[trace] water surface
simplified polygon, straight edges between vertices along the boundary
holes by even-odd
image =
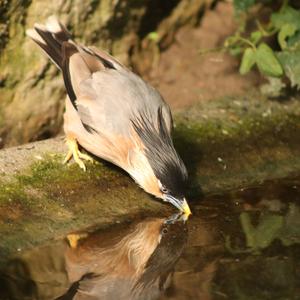
[[[219,299],[263,300],[268,299],[300,299],[300,178],[266,182],[257,186],[207,197],[200,201],[192,203],[193,214],[188,221],[180,215],[164,216],[152,216],[145,219],[128,217],[127,223],[116,224],[105,230],[92,232],[91,230],[71,234],[66,238],[26,252],[17,254],[8,264],[1,277],[1,299],[84,299],[88,300],[105,299],[196,299],[204,300]]]

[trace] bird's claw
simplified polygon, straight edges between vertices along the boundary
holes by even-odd
[[[76,162],[83,171],[86,172],[86,167],[83,161],[83,160],[78,157],[75,158],[74,156],[75,163]]]
[[[83,171],[86,171],[86,167],[83,161],[84,160],[89,161],[93,163],[93,159],[88,155],[83,153],[79,150],[77,141],[73,138],[67,138],[66,141],[67,147],[68,145],[69,150],[63,162],[63,164],[65,164],[73,157],[75,161]]]
[[[83,153],[79,151],[78,150],[78,154],[79,158],[80,158],[87,161],[91,162],[92,164],[94,163],[94,159],[90,156],[87,154]]]
[[[85,233],[79,234],[71,233],[73,234],[68,234],[67,237],[66,237],[70,247],[74,249],[77,248],[79,240],[83,239],[81,238],[85,238],[89,235]]]

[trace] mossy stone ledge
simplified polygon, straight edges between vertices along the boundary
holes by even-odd
[[[116,167],[102,161],[87,164],[87,171],[83,172],[76,164],[63,165],[62,160],[66,150],[63,137],[61,137],[12,148],[0,150],[0,170],[1,174],[0,185],[0,263],[4,262],[12,254],[62,237],[71,232],[94,226],[102,227],[139,216],[155,214],[164,215],[176,212],[175,208],[157,201],[138,187],[128,175]],[[300,175],[300,114],[299,99],[291,99],[285,102],[271,101],[254,94],[243,98],[223,98],[201,105],[194,106],[175,115],[174,142],[187,166],[191,178],[187,196],[193,208],[193,203],[208,195],[242,188],[260,183],[266,180]]]

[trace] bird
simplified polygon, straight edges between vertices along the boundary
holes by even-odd
[[[103,230],[74,232],[69,234],[64,238],[51,243],[16,254],[7,264],[0,275],[0,290],[3,291],[1,299],[29,299],[86,300],[109,299],[136,300],[140,299],[147,300],[158,299],[170,286],[173,280],[174,269],[187,244],[188,236],[187,215],[179,213],[169,217],[151,217],[118,223]],[[78,243],[73,243],[75,238]]]
[[[127,300],[148,299],[158,299],[170,285],[175,266],[179,259],[187,243],[187,234],[186,215],[176,214],[168,218],[147,218],[142,221],[132,223],[125,231],[119,228],[113,228],[105,233],[101,232],[95,232],[79,241],[76,247],[67,247],[64,255],[66,268],[71,285],[68,292],[58,300],[69,299],[71,294],[73,300],[122,299]]]
[[[64,125],[67,146],[69,150],[64,162],[68,162],[72,157],[82,169],[87,170],[83,160],[91,160],[90,156],[80,151],[80,147],[97,157],[113,163],[127,172],[142,189],[156,197],[172,204],[185,214],[192,214],[185,197],[186,186],[188,177],[187,169],[175,149],[172,139],[173,120],[170,108],[158,91],[139,76],[103,50],[99,50],[94,46],[86,46],[76,43],[69,32],[56,16],[50,16],[44,25],[34,24],[34,28],[26,30],[27,34],[48,56],[62,72],[65,87],[67,94],[65,102]]]

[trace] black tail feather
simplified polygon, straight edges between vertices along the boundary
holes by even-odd
[[[62,45],[62,51],[61,49],[62,57],[61,70],[62,70],[65,87],[67,91],[67,93],[72,103],[76,110],[77,110],[76,99],[76,95],[75,93],[72,85],[70,72],[69,67],[69,58],[74,54],[78,52],[76,46],[68,42],[63,42]]]
[[[70,41],[71,35],[63,25],[54,17],[48,19],[48,26],[42,26],[38,24],[35,25],[33,30],[30,30],[26,33],[41,47],[57,66],[58,68],[62,69],[62,63],[63,59],[62,50],[62,46],[64,42]]]
[[[48,56],[57,66],[62,72],[67,93],[75,109],[77,109],[76,96],[75,90],[72,84],[72,80],[70,72],[70,59],[74,54],[79,53],[82,61],[86,66],[90,73],[96,72],[107,68],[112,69],[116,69],[120,64],[108,55],[100,50],[94,50],[90,48],[76,45],[71,39],[71,35],[63,25],[53,16],[48,18],[45,26],[38,24],[34,25],[34,29],[28,29],[27,33],[33,40],[37,44],[45,51]],[[77,75],[72,73],[72,77]],[[76,73],[80,73],[79,69]]]
[[[62,66],[62,44],[56,40],[51,32],[35,27],[36,32],[38,33],[45,43],[45,44],[36,41],[39,45],[48,55],[55,63],[61,70]]]
[[[72,42],[70,33],[66,29],[56,18],[50,17],[48,20],[48,25],[44,26],[37,24],[35,25],[33,30],[29,30],[27,33],[46,53],[49,57],[57,66],[62,72],[65,85],[68,95],[73,105],[77,110],[75,99],[76,101],[76,97],[71,81],[71,77],[69,67],[69,59],[73,54],[78,52],[77,48],[73,42]]]

